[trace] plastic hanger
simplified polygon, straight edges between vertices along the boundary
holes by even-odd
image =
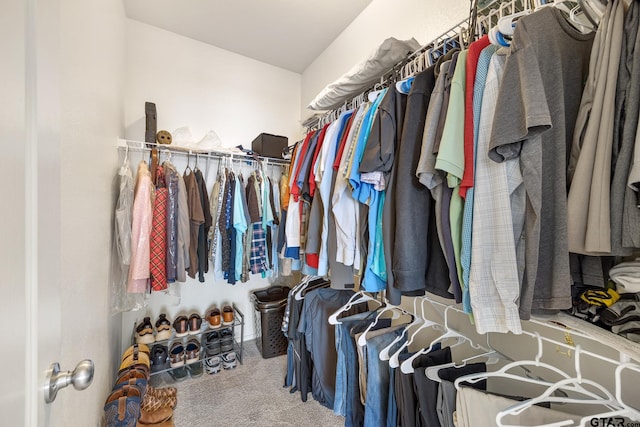
[[[337,310],[330,316],[328,320],[330,324],[335,325],[341,323],[337,316],[351,309],[354,305],[370,301],[378,303],[379,305],[383,305],[379,301],[372,297],[368,295],[363,291],[359,291],[352,296],[349,301]]]
[[[426,297],[421,300],[421,308],[422,320],[420,326],[416,329],[408,340],[391,356],[389,360],[389,364],[392,368],[396,368],[400,366],[399,359],[400,354],[404,349],[409,347],[413,342],[420,331],[428,327],[430,327],[438,330],[442,330],[442,326],[436,322],[430,320],[425,318],[424,311],[424,302],[433,302]]]
[[[462,382],[474,383],[492,377],[497,377],[513,379],[519,381],[546,386],[550,386],[554,384],[544,380],[531,378],[508,373],[508,371],[516,367],[533,366],[545,368],[557,374],[563,378],[571,378],[567,373],[552,365],[540,361],[543,353],[542,340],[538,332],[533,334],[523,331],[523,333],[532,335],[538,339],[538,352],[534,360],[525,360],[517,361],[507,364],[497,371],[472,374],[458,378],[454,383],[457,390],[459,390]]]
[[[457,331],[456,331],[449,327],[448,323],[448,313],[452,306],[447,306],[444,311],[444,323],[445,333],[432,341],[428,348],[422,349],[404,361],[400,366],[403,373],[408,374],[414,372],[413,361],[419,356],[427,354],[432,351],[436,344],[450,338],[455,338],[459,341],[451,347],[459,345],[466,341],[470,344],[472,348],[479,349],[484,347],[474,344],[471,339]]]
[[[508,415],[517,415],[529,408],[542,402],[557,403],[594,404],[603,405],[615,410],[621,409],[621,405],[611,393],[599,383],[582,377],[580,362],[580,345],[575,347],[575,354],[574,358],[576,374],[576,378],[566,378],[559,381],[548,388],[540,395],[536,397],[516,404],[498,413],[496,417],[496,422],[499,427],[517,427],[519,426],[504,423],[502,419]],[[551,395],[559,389],[571,390],[580,393],[585,394],[591,399],[585,399],[553,396]],[[544,426],[562,426],[573,425],[573,420],[565,420],[557,422],[545,424]],[[603,394],[598,395],[584,389],[581,385],[590,385]]]
[[[298,285],[296,285],[292,291],[293,293],[294,299],[299,301],[303,299],[302,296],[298,296],[298,293],[308,285],[311,276],[304,276]]]
[[[524,369],[528,372],[527,366],[533,366],[546,369],[557,374],[563,379],[570,379],[572,376],[552,365],[540,361],[543,353],[542,340],[538,331],[534,333],[523,331],[524,334],[537,338],[538,342],[538,352],[534,360],[525,360],[517,361],[507,364],[497,371],[471,374],[461,377],[455,380],[454,385],[458,391],[464,382],[473,383],[493,377],[513,379],[513,380],[543,386],[547,388],[553,386],[555,382],[550,382],[540,378],[534,378],[530,376],[522,376],[509,373],[510,370],[516,367]],[[586,390],[580,386],[570,388],[591,397],[598,398],[599,396]],[[566,396],[561,397],[566,399]]]
[[[129,144],[125,145],[125,155],[124,157],[122,166],[128,166],[129,164]]]
[[[390,359],[389,353],[391,348],[392,348],[408,334],[409,329],[421,323],[422,319],[417,316],[417,305],[418,297],[414,298],[413,315],[413,321],[406,325],[401,335],[396,337],[391,343],[380,351],[379,356],[380,361],[386,361]]]
[[[331,283],[326,281],[321,277],[317,276],[306,276],[304,280],[303,286],[297,289],[294,295],[295,300],[299,301],[304,299],[306,292],[322,287],[325,287]]]
[[[405,310],[397,306],[389,304],[385,304],[382,308],[378,313],[373,322],[369,324],[363,332],[358,339],[357,344],[361,347],[365,347],[367,340],[366,336],[369,331],[376,325],[378,321],[384,313],[391,311],[392,315],[391,319],[399,319],[401,314],[397,311],[400,311],[404,314],[408,314]]]
[[[496,350],[491,346],[489,338],[491,334],[486,334],[487,338],[487,347],[489,351],[466,358],[459,363],[454,362],[433,366],[426,368],[425,373],[426,377],[433,381],[440,382],[442,381],[439,375],[439,370],[451,367],[458,368],[466,366],[467,363],[473,360],[483,358],[487,358],[485,365],[492,365],[498,363],[498,361],[503,360],[514,361],[511,358]]]

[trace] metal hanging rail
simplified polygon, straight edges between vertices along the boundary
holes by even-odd
[[[179,155],[184,156],[218,160],[226,158],[236,162],[245,162],[256,161],[261,162],[265,165],[273,164],[271,165],[287,166],[290,164],[290,160],[273,158],[247,154],[237,154],[211,151],[178,147],[168,145],[123,139],[119,139],[118,148],[124,150],[128,149],[138,151],[151,152],[151,148],[157,148],[159,152],[168,152],[172,155]]]

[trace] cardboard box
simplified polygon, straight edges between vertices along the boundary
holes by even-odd
[[[252,141],[252,150],[260,156],[278,158],[282,158],[282,152],[288,145],[288,138],[283,136],[279,136],[266,133],[262,133]]]

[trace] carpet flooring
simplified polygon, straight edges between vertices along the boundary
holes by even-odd
[[[209,375],[205,372],[201,377],[188,379],[175,384],[178,391],[178,404],[174,412],[175,427],[201,427],[221,426],[234,427],[309,426],[334,427],[344,426],[344,418],[337,416],[314,400],[310,394],[307,402],[301,401],[299,392],[291,394],[288,388],[283,388],[283,382],[286,371],[286,355],[264,360],[257,350],[255,342],[251,341],[244,345],[244,365],[239,363],[235,369],[222,371],[217,374]]]

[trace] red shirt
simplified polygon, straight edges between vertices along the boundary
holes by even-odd
[[[303,144],[298,153],[295,157],[300,157],[300,159],[304,159],[306,153],[308,149],[310,141],[312,137],[316,131],[311,131],[313,132],[308,133],[304,140]],[[295,178],[294,177],[290,190],[290,194],[293,195],[295,201],[297,202],[300,195],[300,189],[297,185]],[[297,176],[301,168],[303,162],[299,161],[294,171],[293,177]]]
[[[464,172],[459,191],[460,196],[465,198],[467,190],[474,186],[474,125],[473,102],[474,88],[476,71],[479,58],[481,51],[490,44],[487,34],[480,39],[470,45],[466,61],[466,77],[465,100],[464,139]]]
[[[335,161],[333,165],[333,169],[337,171],[338,170],[343,153],[346,143],[348,135],[354,119],[356,115],[355,110],[349,119],[343,133],[341,141],[337,151]]]
[[[309,175],[309,191],[311,198],[314,195],[316,187],[315,177],[313,165],[315,164],[323,144],[327,128],[328,128],[329,124],[327,124],[321,129],[320,133],[315,151],[312,160],[311,167]]]

